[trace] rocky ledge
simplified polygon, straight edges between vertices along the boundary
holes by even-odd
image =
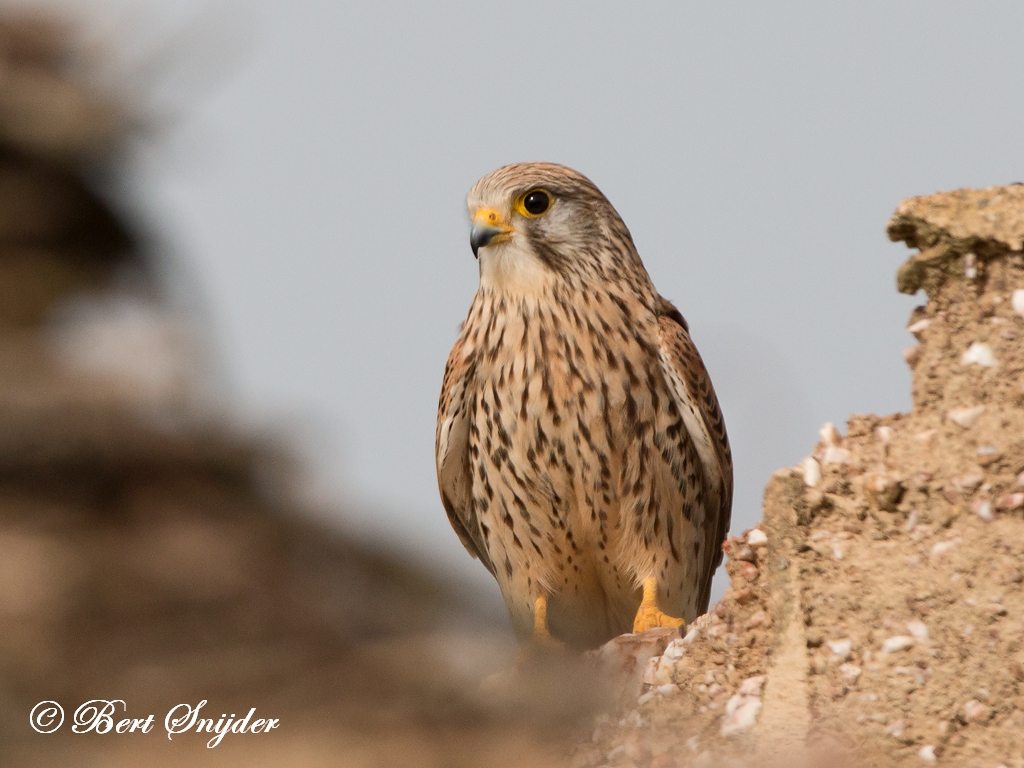
[[[574,750],[573,766],[639,766],[655,768],[729,765],[1024,766],[1024,351],[1024,185],[937,194],[903,201],[888,226],[889,236],[919,250],[897,273],[898,289],[912,294],[923,288],[928,302],[912,311],[907,330],[918,340],[903,353],[913,372],[913,410],[906,414],[850,416],[845,433],[827,423],[813,452],[797,466],[776,472],[766,488],[763,523],[726,543],[730,584],[725,596],[680,639],[646,638],[651,653],[620,711],[598,717],[593,733]]]

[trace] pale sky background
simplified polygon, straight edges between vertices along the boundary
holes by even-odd
[[[796,463],[811,450],[823,421],[843,425],[848,414],[909,408],[909,373],[899,351],[913,341],[903,328],[916,299],[896,293],[893,274],[908,252],[885,238],[884,225],[902,197],[1024,180],[1024,3],[697,3],[418,3],[258,0],[227,5],[167,0],[122,0],[133,46],[141,52],[170,40],[169,62],[157,66],[158,99],[178,117],[137,156],[132,196],[179,264],[173,274],[208,320],[207,336],[220,360],[234,404],[255,419],[288,426],[311,458],[316,494],[346,501],[343,523],[441,562],[498,597],[489,575],[461,549],[437,497],[433,453],[436,405],[444,363],[477,282],[463,196],[477,177],[514,160],[550,160],[573,166],[593,179],[623,215],[657,288],[685,314],[720,395],[736,458],[735,532],[759,520],[762,487],[773,469]]]

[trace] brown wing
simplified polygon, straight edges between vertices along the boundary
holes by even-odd
[[[659,339],[664,361],[676,375],[668,378],[682,382],[683,391],[675,392],[678,407],[682,410],[690,411],[699,417],[700,434],[692,435],[696,442],[709,487],[718,490],[717,514],[708,514],[704,522],[704,536],[707,543],[708,558],[700,603],[705,611],[708,603],[712,577],[723,557],[721,547],[729,529],[733,490],[733,471],[731,453],[723,417],[713,386],[699,354],[688,332],[688,326],[680,313],[669,301],[660,298]]]
[[[469,462],[469,431],[470,399],[467,393],[467,383],[472,377],[472,365],[467,363],[462,353],[461,337],[452,349],[447,362],[441,391],[436,429],[435,452],[438,481],[441,498],[450,522],[467,551],[482,562],[493,575],[494,570],[474,507],[471,489],[471,470]]]

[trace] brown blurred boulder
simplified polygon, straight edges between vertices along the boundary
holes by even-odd
[[[146,305],[105,318],[61,319],[66,302],[108,292],[126,267],[143,268],[149,256],[124,215],[94,191],[92,173],[117,174],[117,149],[130,125],[118,107],[91,90],[66,28],[43,19],[0,19],[0,764],[18,766],[69,764],[426,765],[554,765],[553,745],[568,723],[555,706],[536,716],[522,698],[503,702],[480,695],[479,680],[513,661],[509,637],[477,614],[462,589],[394,553],[371,549],[308,519],[283,487],[292,460],[269,439],[241,432],[193,394],[189,355],[177,355],[182,328],[162,320],[159,286],[144,279]],[[195,734],[168,741],[164,732],[105,738],[68,733],[76,706],[96,699],[123,699],[132,716],[157,716],[183,702],[208,701],[213,715],[256,707],[264,716],[281,718],[281,728],[268,736],[233,738],[213,751]],[[59,733],[44,736],[29,728],[29,711],[45,699],[63,704],[69,721]]]

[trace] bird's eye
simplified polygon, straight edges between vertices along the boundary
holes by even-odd
[[[530,216],[539,216],[545,213],[550,209],[552,202],[550,194],[544,190],[539,189],[530,191],[522,198],[521,205],[523,212]]]

